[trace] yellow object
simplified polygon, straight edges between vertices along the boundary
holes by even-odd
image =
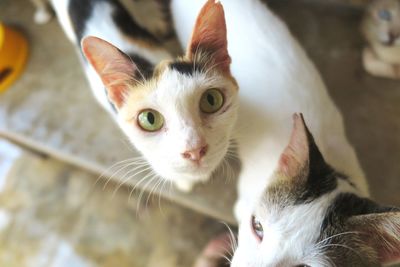
[[[14,82],[19,76],[21,74],[26,62],[28,51],[28,46],[26,41],[24,37],[19,33],[5,26],[4,24],[0,23],[0,93],[2,92]]]

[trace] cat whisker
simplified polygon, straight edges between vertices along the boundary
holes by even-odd
[[[350,247],[342,244],[329,244],[319,247],[320,250],[325,249],[331,247],[342,247],[347,249],[355,254],[362,259],[363,259],[363,256],[358,253],[357,251]]]
[[[141,177],[141,180],[134,185],[130,191],[129,198],[128,196],[128,201],[130,200],[133,194],[136,189],[144,180],[149,179],[147,178],[153,175],[154,175],[152,170],[151,172],[150,170],[150,172],[146,174],[142,179]]]
[[[111,168],[110,171],[114,168],[117,168],[118,166],[118,169],[110,175],[106,183],[103,188],[104,189],[107,185],[110,180],[116,176],[122,171],[127,168],[134,165],[142,165],[147,163],[139,159],[136,160],[129,160],[129,161],[118,164]]]
[[[114,164],[106,170],[99,176],[95,182],[95,185],[101,179],[106,178],[104,177],[108,176],[108,178],[103,187],[103,191],[108,184],[110,180],[114,178],[114,176],[127,167],[137,164],[141,164],[140,159],[132,158],[124,160],[118,162]],[[107,175],[107,173],[111,171],[115,168],[116,168],[121,165],[125,165],[111,175]]]
[[[156,182],[153,187],[150,191],[146,200],[146,208],[148,205],[148,203],[152,194],[156,193],[156,189],[160,186],[161,183],[162,185],[162,180],[157,177],[158,176],[155,176],[151,179],[154,180],[155,178]]]
[[[111,170],[117,166],[123,164],[127,162],[129,162],[133,159],[131,158],[123,160],[122,160],[115,163],[111,166],[106,169],[106,170],[102,172],[100,176],[99,176],[95,182],[95,184],[101,179],[105,177],[107,172]]]
[[[113,194],[114,197],[116,193],[124,184],[137,175],[149,170],[150,168],[151,170],[151,166],[143,165],[145,166],[139,166],[135,168],[134,168],[126,173],[121,179],[121,181],[114,191]],[[136,173],[132,175],[128,175],[131,173],[137,170],[137,169],[140,169],[140,170]],[[145,168],[143,169],[142,169],[139,168]]]
[[[138,198],[137,207],[137,211],[139,211],[141,200],[146,190],[147,192],[150,191],[145,189],[153,182],[153,181],[156,177],[157,176],[153,173],[155,172],[151,172],[152,176],[149,176],[151,177],[147,179],[150,180],[144,185],[140,191],[139,197]],[[145,203],[145,208],[147,208],[147,203]],[[151,194],[151,192],[148,193]]]
[[[347,231],[349,232],[345,232],[333,235],[326,238],[318,242],[316,245],[317,246],[330,240],[333,238],[343,235],[354,234],[358,234],[361,232],[355,231]]]
[[[163,182],[162,183],[159,196],[158,203],[159,208],[161,213],[164,214],[162,210],[161,203],[161,196],[165,188],[165,186],[169,181],[165,179],[161,178],[159,179]]]
[[[229,237],[230,237],[232,253],[236,250],[238,246],[237,239],[235,235],[232,230],[227,223],[223,222],[222,222],[227,229],[228,229]]]

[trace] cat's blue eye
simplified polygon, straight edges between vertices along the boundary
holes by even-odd
[[[378,11],[378,15],[380,19],[386,21],[390,21],[392,18],[392,16],[389,10],[383,9],[382,9]]]

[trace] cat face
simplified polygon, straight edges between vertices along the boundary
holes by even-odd
[[[242,219],[239,231],[239,245],[234,255],[231,266],[235,267],[300,266],[377,266],[400,261],[400,209],[380,206],[368,199],[358,197],[355,193],[356,189],[348,178],[332,169],[324,160],[307,128],[301,115],[295,114],[294,119],[294,128],[289,144],[281,156],[273,181],[265,190],[255,207],[249,210],[247,217]]]
[[[376,0],[371,3],[367,10],[364,20],[363,26],[363,30],[366,36],[369,41],[382,44],[387,46],[400,45],[400,0]]]
[[[173,61],[164,61],[157,66],[150,78],[141,77],[139,68],[124,54],[114,46],[98,38],[88,37],[83,40],[82,47],[88,60],[100,76],[107,90],[108,96],[118,112],[118,123],[134,145],[145,157],[159,176],[172,181],[182,190],[190,190],[194,182],[207,180],[223,159],[228,149],[237,112],[237,85],[230,73],[230,58],[227,51],[226,29],[223,9],[221,4],[209,1],[200,13],[186,55]]]

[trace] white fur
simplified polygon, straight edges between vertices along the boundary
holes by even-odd
[[[352,177],[363,195],[368,195],[367,185],[354,150],[347,140],[341,115],[331,99],[319,74],[312,63],[298,43],[292,36],[282,21],[278,18],[258,0],[230,0],[221,1],[224,7],[227,25],[228,37],[228,50],[232,60],[231,70],[239,85],[239,94],[240,104],[239,117],[236,129],[240,155],[243,165],[238,187],[239,193],[239,199],[235,211],[236,217],[240,221],[241,216],[268,182],[268,178],[276,167],[279,156],[288,142],[291,130],[292,122],[291,115],[296,112],[302,112],[308,125],[316,140],[318,146],[328,162],[336,169]],[[172,9],[178,36],[185,47],[188,40],[197,14],[205,1],[172,0]]]
[[[115,118],[132,143],[146,158],[158,176],[173,182],[183,191],[190,191],[195,183],[207,181],[224,158],[228,148],[232,133],[232,129],[236,120],[237,108],[236,91],[233,91],[234,85],[226,78],[215,76],[211,70],[208,74],[199,74],[192,77],[186,76],[167,69],[158,83],[152,86],[153,93],[145,97],[139,103],[135,100],[126,99],[126,103]],[[136,54],[146,59],[151,63],[156,64],[165,59],[171,59],[171,55],[163,49],[151,49],[143,48],[136,43],[128,40],[119,30],[112,18],[113,6],[107,1],[95,3],[92,13],[84,28],[84,35],[96,36],[110,42],[124,52]],[[225,106],[232,104],[230,108],[224,114],[203,115],[199,109],[199,104],[202,93],[209,88],[220,88],[226,90]],[[156,133],[147,133],[139,128],[135,119],[140,111],[149,108],[155,109],[163,115],[165,122],[165,127]],[[84,64],[85,70],[93,92],[96,98],[107,111],[114,115],[115,113],[107,99],[102,81],[94,69],[88,64]],[[76,37],[68,12],[69,0],[53,0],[52,3],[62,26],[69,39],[76,44],[80,41]],[[208,149],[199,166],[182,157],[182,153],[196,147],[202,139],[208,145]]]
[[[127,99],[126,103],[135,102],[135,105],[125,105],[120,112],[119,123],[124,131],[130,138],[135,147],[144,155],[158,175],[175,183],[182,191],[190,191],[195,183],[207,181],[210,176],[223,159],[227,151],[231,137],[232,129],[236,120],[237,106],[236,92],[226,79],[216,76],[211,77],[200,73],[191,77],[181,74],[176,71],[167,69],[150,95],[145,97],[140,101]],[[232,105],[226,112],[207,115],[199,111],[199,103],[202,95],[208,88],[225,88],[225,100],[224,107]],[[164,116],[164,128],[155,133],[145,133],[133,122],[140,110],[149,108],[156,110]],[[209,148],[199,166],[181,156],[184,152],[198,146],[203,139]]]

